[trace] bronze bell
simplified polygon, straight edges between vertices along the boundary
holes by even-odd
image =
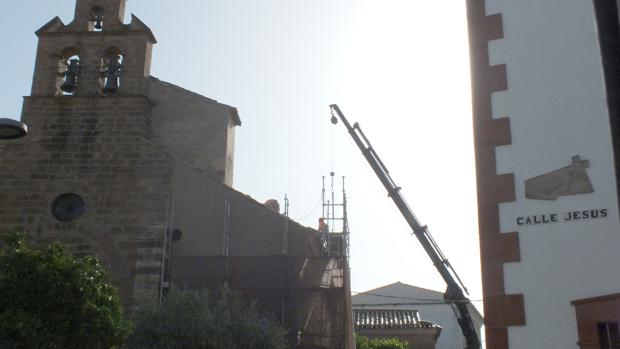
[[[105,82],[105,85],[103,91],[105,93],[113,93],[117,92],[118,88],[118,77],[114,76],[110,77],[108,77]]]
[[[102,19],[103,19],[101,15],[97,15],[96,18],[96,22],[94,28],[97,30],[102,30],[103,28],[102,23]]]
[[[79,72],[79,59],[71,59],[67,68],[63,75],[65,79],[61,87],[61,90],[69,94],[72,94],[76,92],[78,76]]]
[[[61,87],[61,90],[69,94],[71,94],[75,93],[76,89],[76,85],[74,81],[72,80],[67,79],[63,84]]]
[[[105,81],[103,92],[107,94],[110,93],[116,93],[119,87],[119,79],[122,66],[119,62],[120,56],[116,55],[108,58],[106,68],[104,73]]]

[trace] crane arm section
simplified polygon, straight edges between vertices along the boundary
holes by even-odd
[[[343,123],[356,144],[371,167],[387,191],[388,195],[393,201],[413,231],[418,240],[430,258],[433,264],[447,284],[447,289],[444,297],[456,310],[459,324],[467,343],[466,349],[480,349],[480,342],[469,309],[470,300],[464,294],[463,290],[467,291],[457,274],[432,237],[427,226],[422,225],[406,201],[395,182],[391,177],[386,167],[357,123],[352,126],[335,103],[330,106],[333,115],[334,111]],[[336,123],[337,119],[333,117],[331,122]]]

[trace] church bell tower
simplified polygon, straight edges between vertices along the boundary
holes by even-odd
[[[150,29],[136,17],[132,15],[130,24],[123,24],[126,0],[77,0],[74,20],[66,26],[57,16],[36,32],[39,42],[32,91],[33,96],[86,96],[147,95],[145,77],[150,76],[150,68],[152,48],[156,41]]]
[[[0,234],[20,230],[31,236],[33,242],[43,246],[59,240],[77,255],[96,255],[109,271],[126,307],[130,307],[141,299],[161,295],[164,285],[165,243],[180,215],[195,217],[203,212],[174,211],[174,200],[187,201],[174,183],[189,183],[182,174],[199,175],[201,184],[209,180],[228,186],[232,185],[234,129],[241,123],[236,109],[153,77],[150,73],[152,47],[157,42],[150,29],[134,15],[124,24],[126,0],[77,0],[74,19],[66,25],[56,16],[35,33],[39,38],[31,95],[24,98],[22,119],[29,127],[28,136],[10,143],[0,151]]]
[[[10,144],[0,153],[0,233],[22,231],[31,236],[34,243],[45,245],[59,240],[77,255],[96,254],[108,270],[127,308],[140,298],[157,296],[160,289],[162,264],[162,242],[165,235],[173,167],[169,156],[152,145],[154,134],[152,126],[153,101],[148,98],[152,46],[156,41],[150,29],[132,14],[130,24],[124,24],[125,0],[77,0],[74,20],[66,25],[57,16],[36,32],[39,39],[31,95],[24,98],[22,119],[30,128],[28,136]]]

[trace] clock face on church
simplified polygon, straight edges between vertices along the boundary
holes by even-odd
[[[70,222],[75,220],[83,215],[86,211],[86,207],[85,202],[82,197],[76,194],[72,193],[67,193],[59,196],[53,201],[51,209],[53,216],[58,220],[62,222]]]

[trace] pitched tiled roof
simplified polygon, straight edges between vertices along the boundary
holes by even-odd
[[[420,320],[416,310],[410,310],[372,309],[354,309],[354,323],[356,329],[396,329],[419,328],[438,328],[439,326],[429,322]]]

